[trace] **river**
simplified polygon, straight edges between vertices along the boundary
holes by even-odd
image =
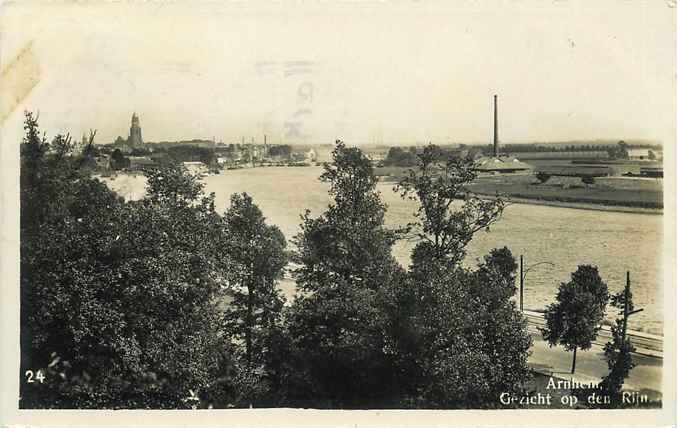
[[[661,270],[663,217],[659,215],[595,211],[525,204],[515,204],[507,207],[501,220],[488,231],[478,233],[468,247],[468,253],[465,263],[471,265],[493,248],[507,246],[515,256],[524,255],[525,267],[544,261],[553,262],[554,268],[546,264],[537,266],[528,273],[525,282],[524,309],[542,309],[553,301],[559,284],[567,280],[579,264],[597,265],[611,292],[620,291],[625,284],[625,272],[630,270],[635,306],[645,310],[631,317],[630,328],[662,335],[662,279]],[[270,223],[278,225],[288,238],[298,233],[301,213],[306,209],[317,215],[323,211],[329,202],[327,185],[318,181],[321,167],[273,167],[249,169],[229,170],[205,178],[206,190],[215,193],[219,211],[227,207],[230,193],[247,192],[252,196]],[[381,183],[378,187],[388,207],[386,221],[389,226],[403,225],[413,219],[414,204],[401,198],[390,183]],[[397,259],[406,266],[413,243],[400,241],[393,250]]]
[[[663,282],[661,265],[662,257],[663,215],[599,211],[526,204],[513,204],[506,208],[501,220],[491,227],[491,231],[478,233],[468,247],[466,265],[473,265],[493,248],[507,246],[516,258],[523,254],[526,268],[542,261],[552,262],[554,266],[542,264],[529,271],[525,282],[524,309],[541,310],[553,301],[560,283],[567,280],[579,264],[595,264],[612,293],[623,289],[626,271],[631,271],[632,289],[635,307],[645,310],[630,317],[629,328],[662,335]],[[268,223],[277,225],[289,239],[299,232],[300,214],[307,208],[316,216],[323,212],[329,202],[326,184],[318,181],[321,167],[269,167],[223,171],[220,175],[210,175],[204,179],[207,192],[215,192],[217,208],[221,213],[229,204],[229,196],[235,192],[248,192],[266,216]],[[403,225],[412,221],[415,204],[403,200],[393,189],[392,183],[379,183],[379,189],[388,207],[386,221],[389,226]],[[408,265],[410,251],[414,244],[410,242],[399,242],[394,249],[395,256],[404,266]],[[117,189],[125,196],[137,196],[144,191],[124,180],[110,186]],[[286,282],[281,286],[289,298],[293,293],[293,284]],[[610,321],[616,316],[615,311],[609,308],[607,317]]]

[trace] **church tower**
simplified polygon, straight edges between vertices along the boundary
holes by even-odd
[[[128,139],[128,143],[131,147],[135,147],[143,145],[143,141],[141,132],[141,128],[139,123],[139,119],[138,115],[134,112],[131,121],[130,134]]]

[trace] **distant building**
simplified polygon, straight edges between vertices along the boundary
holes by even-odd
[[[127,154],[131,153],[135,149],[144,148],[139,118],[137,114],[133,113],[131,121],[130,131],[129,135],[126,140],[121,137],[119,135],[111,146],[115,149],[118,149],[122,152]]]
[[[369,152],[365,150],[365,153],[373,165],[380,166],[382,166],[383,162],[387,159],[387,152],[379,151],[378,152],[374,151]]]
[[[206,165],[202,162],[196,161],[192,161],[190,162],[184,162],[182,163],[185,168],[191,173],[193,174],[197,174],[206,173],[208,170],[207,165]]]
[[[154,161],[148,157],[142,156],[131,156],[127,159],[129,159],[129,169],[133,171],[139,171],[149,167],[155,166],[156,165]]]
[[[590,159],[609,159],[609,153],[604,150],[599,150],[597,151],[564,151],[530,152],[525,152],[519,153],[520,159],[565,159],[569,160]]]
[[[305,154],[306,161],[311,162],[316,162],[317,158],[317,154],[313,148],[312,148],[307,152]]]
[[[630,148],[626,151],[628,151],[628,155],[629,159],[634,160],[653,160],[650,156],[651,149],[641,148]],[[654,151],[654,159],[657,159],[658,157]]]
[[[532,166],[521,161],[516,158],[504,156],[505,157],[481,157],[475,161],[475,170],[479,172],[496,173],[510,173],[522,171],[527,171],[532,169]]]
[[[140,124],[138,115],[134,112],[132,116],[130,129],[130,133],[127,142],[131,148],[139,147],[143,145],[143,141],[142,137]]]
[[[110,156],[105,154],[96,157],[96,165],[97,169],[103,170],[107,170],[111,169],[111,167]]]

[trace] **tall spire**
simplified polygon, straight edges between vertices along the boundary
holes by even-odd
[[[493,143],[493,147],[494,157],[499,157],[499,149],[498,134],[497,103],[497,95],[494,95],[494,128]]]
[[[139,118],[135,111],[132,116],[130,130],[130,134],[128,138],[128,142],[132,147],[136,147],[142,145],[143,145],[143,141],[141,133],[141,129],[140,125]]]

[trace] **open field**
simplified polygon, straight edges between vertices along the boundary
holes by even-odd
[[[375,167],[374,169],[376,176],[380,177],[381,181],[397,181],[401,178],[406,175],[408,170],[412,168],[408,167],[390,166],[383,166],[381,167]]]
[[[481,195],[492,196],[499,194],[528,201],[550,202],[562,204],[574,203],[646,209],[659,210],[663,209],[663,198],[662,179],[632,178],[616,176],[596,178],[593,185],[584,185],[578,177],[551,177],[546,183],[540,183],[532,173],[526,174],[508,174],[480,176],[469,186],[469,190]],[[402,167],[381,167],[376,169],[376,174],[385,182],[396,182],[405,175],[408,168]],[[543,164],[534,165],[536,170],[566,165],[567,163],[549,161],[547,165]]]
[[[505,175],[502,176],[481,177],[468,186],[469,190],[482,195],[493,195],[500,194],[515,198],[530,199],[559,202],[582,203],[655,209],[663,209],[662,181],[653,179],[630,179],[618,177],[598,178],[593,185],[584,185],[579,178],[565,177],[553,177],[545,183],[540,183],[533,175]]]
[[[654,167],[663,165],[659,162],[631,160],[602,161],[575,161],[556,159],[534,159],[527,162],[533,166],[535,171],[546,170],[563,166],[600,167],[605,167],[609,169],[612,176],[618,176],[627,173],[639,174],[642,167]]]

